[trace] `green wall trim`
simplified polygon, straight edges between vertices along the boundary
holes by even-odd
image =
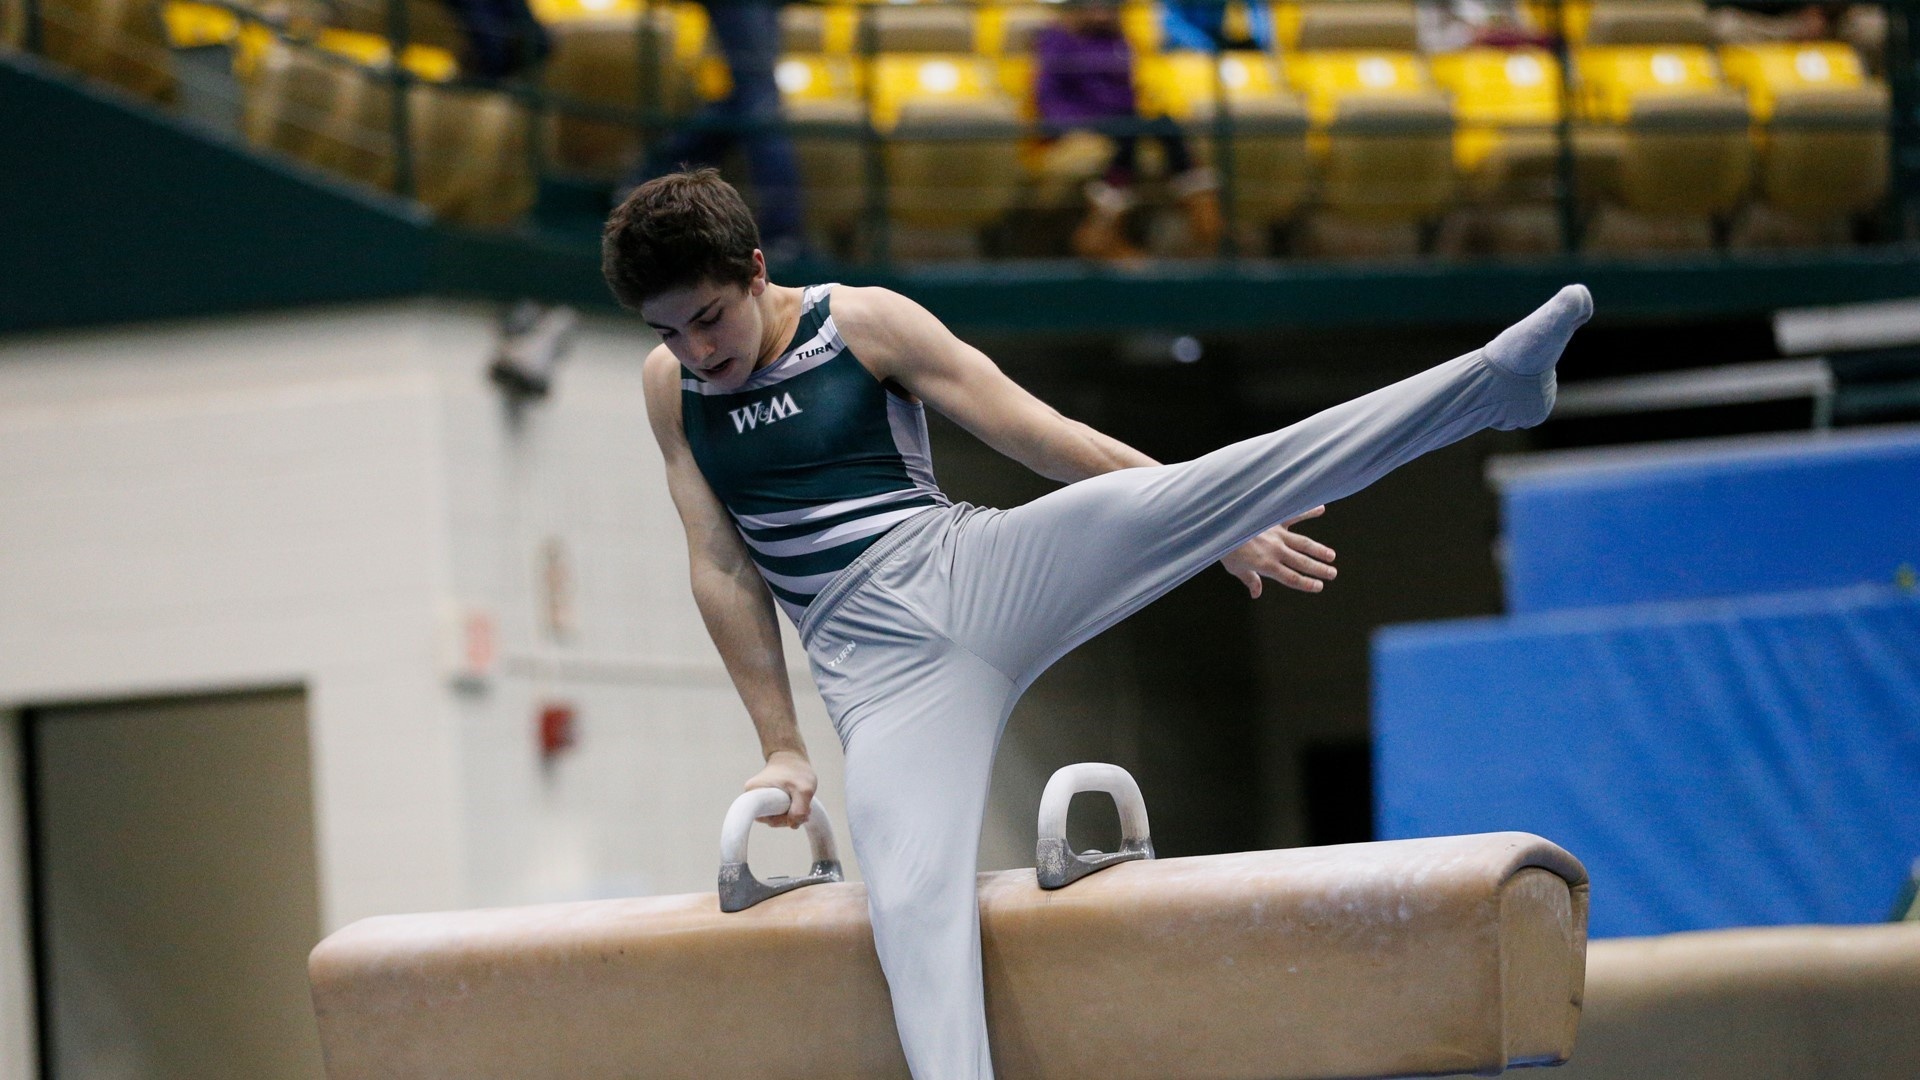
[[[803,266],[776,279],[795,283],[830,280],[890,287],[914,297],[950,324],[972,330],[1121,331],[1191,332],[1360,326],[1474,325],[1504,322],[1536,305],[1563,284],[1578,281],[1591,286],[1608,321],[1637,322],[1760,317],[1780,308],[1920,296],[1920,245],[1809,252],[1631,258],[1572,258],[1494,263],[1315,264],[1233,263],[1172,264],[1137,273],[1111,271],[1078,262],[1018,262],[888,270],[853,266]],[[613,306],[599,275],[597,246],[578,239],[448,233],[442,237],[435,281],[446,292],[504,298],[527,295],[588,306]]]
[[[428,289],[431,245],[427,218],[418,208],[254,151],[111,88],[87,82],[28,56],[0,53],[0,224],[0,332],[265,309],[423,293]]]
[[[1639,322],[1760,316],[1783,307],[1852,302],[1920,295],[1920,247],[1806,253],[1643,259],[1563,259],[1495,264],[1315,265],[1240,264],[1137,276],[1067,267],[995,267],[985,271],[931,270],[899,274],[896,284],[953,324],[996,329],[1066,328],[1188,331],[1498,323],[1524,312],[1570,281],[1588,283],[1608,321]]]

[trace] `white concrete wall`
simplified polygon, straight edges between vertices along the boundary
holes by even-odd
[[[683,544],[645,418],[638,370],[653,337],[637,320],[589,319],[551,397],[512,419],[484,372],[495,340],[492,308],[421,302],[36,337],[0,343],[0,705],[293,685],[308,689],[314,743],[323,918],[329,928],[376,912],[711,888],[719,818],[759,761],[756,738],[690,603]],[[841,808],[839,749],[788,629],[796,695],[830,809]],[[462,690],[449,678],[462,614],[483,611],[499,623],[502,659],[490,677]],[[572,573],[575,630],[560,637],[548,630],[542,553],[557,542]],[[534,717],[548,700],[577,707],[581,745],[547,762],[537,752]],[[804,863],[799,836],[762,833],[754,852],[774,872]]]
[[[39,338],[0,346],[0,704],[25,704],[304,684],[310,693],[323,915],[329,926],[378,911],[455,905],[465,900],[456,728],[436,676],[436,620],[446,548],[436,387],[417,310],[391,309],[276,316]]]
[[[723,810],[760,763],[756,737],[697,616],[687,588],[685,548],[644,414],[639,365],[654,337],[638,320],[588,319],[549,399],[511,416],[487,376],[498,312],[483,305],[412,302],[42,336],[0,342],[0,708],[296,685],[308,692],[323,930],[376,913],[711,889]],[[18,852],[3,841],[18,794],[0,788],[0,1075],[24,1014],[9,984],[8,913],[22,905]],[[845,841],[839,746],[786,627],[803,730]],[[461,618],[477,611],[498,622],[501,659],[484,680],[457,682]],[[982,850],[988,865],[1031,865],[1031,813],[993,815]],[[536,743],[536,712],[549,701],[576,707],[580,745],[544,761]],[[557,545],[572,575],[573,629],[560,635],[549,626],[544,552]],[[763,873],[798,870],[807,860],[800,834],[757,831],[753,860]],[[1044,776],[1017,769],[1022,803],[1036,800]]]

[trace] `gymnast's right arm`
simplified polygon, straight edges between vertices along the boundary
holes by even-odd
[[[745,784],[747,790],[771,786],[787,791],[792,803],[789,813],[764,820],[770,824],[796,827],[807,819],[817,780],[799,731],[773,601],[727,513],[699,471],[687,443],[680,412],[680,366],[663,345],[650,354],[644,366],[645,395],[650,423],[664,458],[669,490],[686,532],[693,597],[711,637],[759,735],[767,766]]]

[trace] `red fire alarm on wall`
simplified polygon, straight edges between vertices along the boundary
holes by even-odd
[[[543,758],[550,759],[562,751],[572,748],[576,744],[577,736],[575,723],[576,715],[574,708],[570,703],[548,703],[541,708],[538,718],[538,734],[540,747]]]

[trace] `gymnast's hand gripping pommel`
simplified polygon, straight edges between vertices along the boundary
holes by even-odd
[[[829,814],[817,799],[813,800],[805,826],[812,850],[813,863],[808,873],[798,878],[779,876],[762,881],[753,875],[747,861],[748,837],[755,820],[786,814],[791,801],[786,792],[773,788],[757,788],[742,793],[730,807],[722,828],[718,893],[721,912],[740,912],[766,899],[805,886],[844,880]]]

